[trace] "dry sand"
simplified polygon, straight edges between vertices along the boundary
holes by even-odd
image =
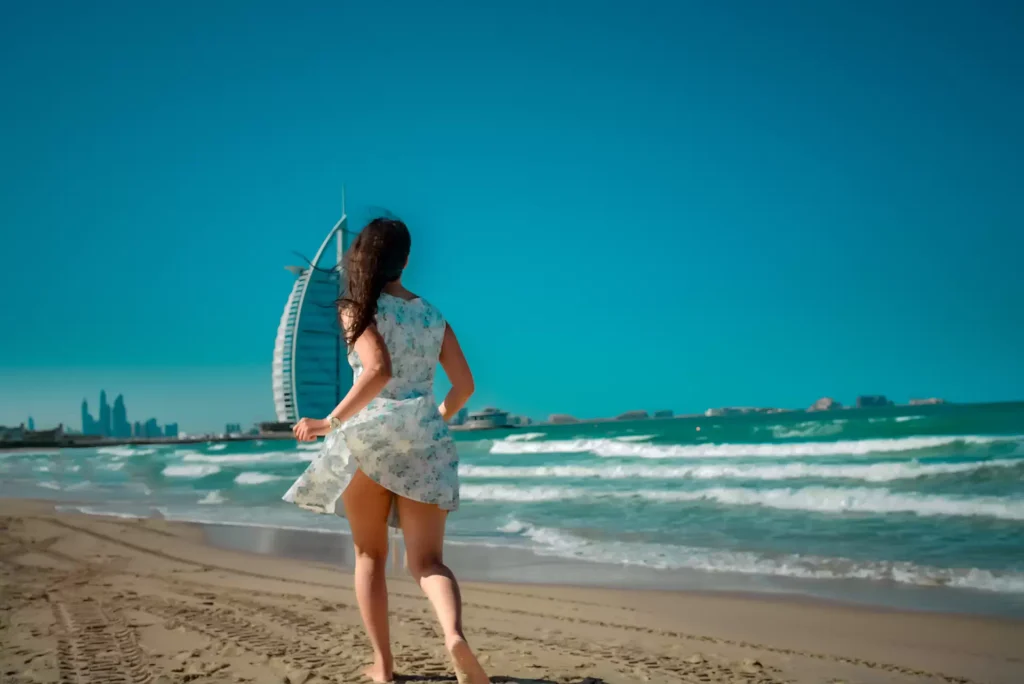
[[[0,681],[4,683],[53,682],[87,684],[250,682],[257,684],[322,684],[326,682],[358,682],[369,652],[351,590],[351,578],[344,568],[210,548],[199,527],[156,520],[126,520],[56,514],[45,504],[0,499]],[[678,682],[744,684],[866,682],[1024,682],[1024,623],[1012,620],[883,611],[794,600],[726,595],[466,583],[464,587],[467,634],[495,681],[544,682]],[[429,606],[409,580],[390,578],[392,626],[397,672],[415,682],[454,682]]]

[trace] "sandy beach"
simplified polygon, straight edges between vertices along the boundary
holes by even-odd
[[[50,504],[2,499],[0,503],[0,571],[2,575],[0,637],[1,682],[145,683],[238,682],[302,684],[358,681],[368,653],[346,567],[334,564],[270,556],[266,549],[232,550],[212,547],[202,526],[161,520],[130,520],[54,513]],[[709,682],[769,684],[779,682],[989,682],[994,684],[1024,681],[1024,623],[1008,619],[889,611],[773,597],[465,582],[467,632],[495,681],[546,682]],[[454,682],[427,603],[395,559],[389,584],[397,672],[409,681]],[[324,544],[337,544],[337,536],[324,535]]]

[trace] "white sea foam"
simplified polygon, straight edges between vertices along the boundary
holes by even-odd
[[[162,476],[169,477],[192,479],[196,479],[209,476],[220,472],[220,467],[212,464],[200,464],[196,465],[170,465],[165,467],[162,472]]]
[[[216,443],[208,446],[207,449],[209,451],[221,451],[227,448],[228,445],[225,443]]]
[[[57,512],[71,512],[97,516],[136,520],[145,518],[141,515],[122,512],[104,510],[89,506],[56,506]]]
[[[62,490],[62,487],[58,483],[49,481],[43,481],[35,484],[39,487],[52,490]]]
[[[281,476],[257,472],[242,472],[234,480],[235,483],[241,485],[256,485],[278,480],[285,479]]]
[[[50,457],[59,456],[61,452],[57,450],[29,451],[23,451],[19,449],[14,451],[0,451],[0,461],[7,459],[32,459],[38,457]]]
[[[546,436],[546,433],[534,432],[528,432],[526,433],[513,433],[507,436],[503,441],[512,442],[528,441]]]
[[[204,505],[217,505],[225,502],[225,499],[222,495],[219,490],[214,490],[209,492],[201,499],[196,503]]]
[[[837,421],[824,422],[816,421],[807,421],[790,425],[774,425],[771,429],[773,437],[777,439],[812,438],[828,437],[837,434],[843,431],[843,424]]]
[[[307,451],[315,451],[320,449],[323,442],[317,441],[315,442],[307,442],[297,443],[295,447],[297,449]]]
[[[883,482],[946,474],[966,473],[989,468],[1024,467],[1024,459],[1002,459],[998,460],[947,463],[923,464],[913,460],[864,464],[811,464],[799,462],[776,465],[703,465],[681,466],[612,465],[598,466],[569,465],[561,466],[481,466],[462,464],[459,470],[461,476],[468,478],[508,479],[531,478],[606,479],[726,479],[781,480],[812,478],[831,479],[851,479],[872,482]]]
[[[147,448],[127,446],[114,446],[112,447],[104,447],[96,449],[98,454],[107,455],[122,458],[137,456],[149,455],[153,454],[157,451],[152,448]]]
[[[997,573],[973,568],[953,569],[924,566],[906,562],[866,561],[813,556],[783,555],[771,556],[749,552],[640,542],[586,539],[565,530],[535,526],[512,518],[498,531],[530,539],[536,553],[595,562],[672,569],[686,568],[703,571],[776,576],[813,579],[859,579],[892,581],[907,584],[930,586],[941,585],[1008,593],[1024,593],[1024,573]]]
[[[875,439],[828,442],[768,443],[743,444],[739,443],[678,445],[660,445],[624,442],[613,439],[583,439],[519,442],[498,441],[491,446],[490,453],[502,454],[590,453],[602,457],[663,459],[665,458],[718,458],[751,457],[787,458],[858,455],[917,451],[960,444],[971,445],[1018,441],[1018,437],[951,436],[923,436],[892,439]]]
[[[719,487],[696,490],[661,490],[607,491],[569,487],[520,487],[505,485],[463,485],[461,495],[465,500],[511,502],[539,502],[577,500],[627,500],[669,502],[688,502],[705,501],[732,506],[761,506],[770,508],[831,514],[860,513],[880,514],[903,513],[925,516],[975,516],[1024,521],[1024,501],[984,497],[959,498],[898,492],[874,488],[840,488],[818,487],[767,489],[728,488]]]
[[[196,452],[190,452],[182,454],[182,462],[211,463],[217,464],[238,463],[292,462],[309,462],[315,455],[308,452],[281,451],[240,454],[210,455]]]
[[[895,422],[907,422],[916,420],[920,420],[925,418],[925,416],[900,416],[895,418]]]
[[[621,442],[642,442],[647,441],[655,437],[657,435],[626,435],[615,437],[614,439]]]
[[[567,499],[578,499],[590,496],[600,497],[601,495],[590,490],[553,487],[519,487],[508,485],[473,485],[463,484],[460,489],[460,496],[463,500],[484,501],[529,502],[557,501]]]
[[[872,513],[876,514],[905,513],[921,516],[975,516],[1024,521],[1024,501],[1013,501],[990,497],[955,498],[942,496],[892,492],[884,489],[866,488],[848,488],[807,487],[800,489],[778,489],[758,490],[739,488],[715,488],[694,492],[650,492],[650,499],[671,501],[682,500],[709,500],[728,505],[755,505],[780,509],[827,513]]]
[[[505,524],[499,527],[497,531],[509,534],[517,534],[523,532],[528,529],[528,525],[512,518]]]

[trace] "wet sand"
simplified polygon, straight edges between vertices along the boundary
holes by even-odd
[[[76,682],[80,684],[210,682],[313,684],[357,681],[369,655],[345,564],[348,556],[335,535],[266,534],[158,520],[129,520],[54,513],[51,504],[0,499],[0,682]],[[535,682],[750,682],[755,684],[849,682],[988,682],[998,684],[1024,681],[1024,622],[1010,619],[891,611],[769,596],[465,582],[467,634],[495,681]],[[402,571],[400,553],[392,559],[391,620],[397,672],[417,682],[454,682],[428,603]],[[545,572],[565,573],[573,564],[555,563],[515,568],[498,552],[482,556],[512,580],[518,574],[538,582]],[[458,574],[468,556],[453,546],[449,560]]]

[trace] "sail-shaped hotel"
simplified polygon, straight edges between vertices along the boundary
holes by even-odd
[[[355,235],[349,232],[343,201],[342,217],[329,232],[309,265],[285,267],[297,276],[281,317],[275,343],[272,368],[272,382],[276,414],[279,421],[293,423],[303,416],[320,418],[328,415],[352,386],[352,373],[346,359],[346,350],[342,340],[335,301],[341,293],[343,255]]]

